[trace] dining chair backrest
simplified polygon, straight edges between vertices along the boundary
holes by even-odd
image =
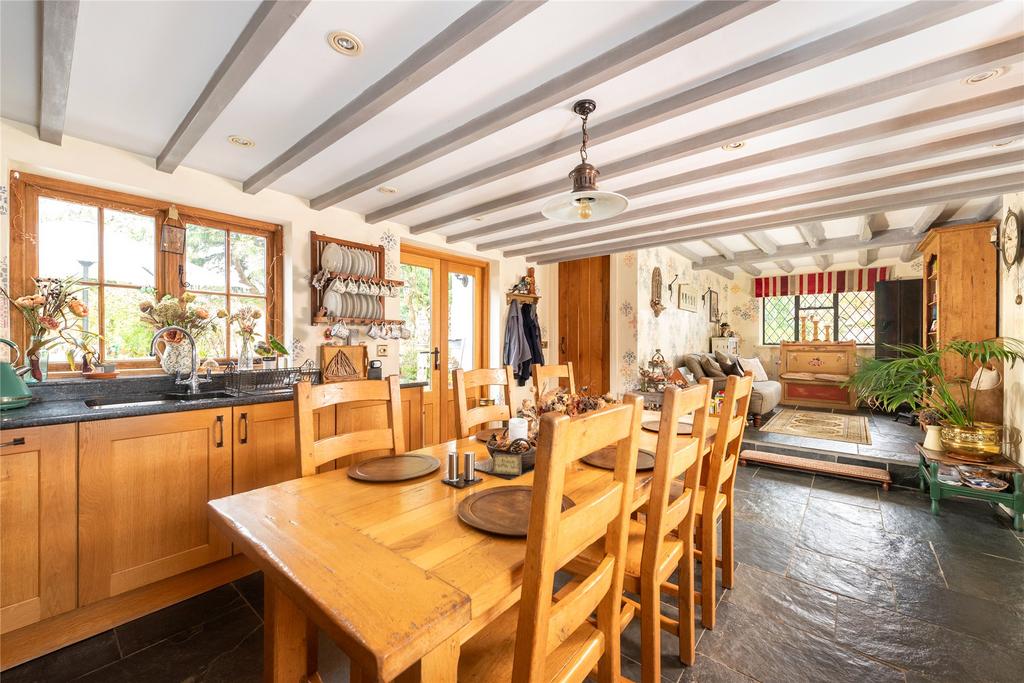
[[[576,393],[576,389],[572,363],[568,362],[562,365],[540,365],[534,364],[532,368],[534,383],[535,400],[537,405],[541,405],[541,399],[545,393],[556,388],[562,379],[566,379],[570,393]],[[553,382],[554,386],[549,386]]]
[[[698,385],[685,389],[670,387],[664,393],[652,484],[648,508],[641,566],[641,573],[655,574],[655,570],[662,560],[662,549],[667,535],[675,531],[678,539],[692,538],[700,475],[708,429],[708,416],[712,395],[712,382],[705,377]],[[677,436],[677,425],[681,416],[693,414],[691,436]],[[685,485],[681,494],[670,501],[672,482],[685,473]]]
[[[512,404],[511,389],[515,381],[512,366],[492,369],[487,368],[465,371],[459,368],[452,371],[455,392],[456,422],[456,430],[459,438],[468,438],[473,432],[475,427],[488,422],[506,420],[512,417],[511,408]],[[469,408],[470,393],[476,389],[490,386],[503,386],[503,404],[481,405]]]
[[[709,491],[724,492],[726,486],[731,486],[736,470],[746,424],[747,414],[752,391],[752,374],[749,370],[741,377],[731,375],[727,379],[723,404],[718,416],[718,423],[711,452],[709,467],[705,480],[706,493],[704,499],[704,514],[707,519],[714,519],[712,512],[716,496]]]
[[[330,461],[339,460],[342,465],[350,464],[354,455],[371,451],[387,450],[398,455],[406,450],[401,407],[400,385],[398,375],[393,375],[383,380],[360,380],[314,385],[309,382],[300,382],[295,387],[294,396],[296,447],[299,454],[301,477],[315,474],[318,467]],[[334,435],[316,440],[314,412],[322,408],[358,402],[384,402],[386,406],[386,423],[376,428]]]
[[[640,397],[628,394],[622,404],[572,418],[548,414],[542,417],[537,453],[513,666],[513,681],[544,681],[546,656],[587,621],[590,614],[597,610],[597,627],[604,643],[582,649],[586,658],[569,666],[583,678],[600,660],[600,680],[618,680],[619,666],[620,607],[627,540],[627,526],[632,506],[642,404]],[[574,506],[562,512],[566,472],[582,457],[608,446],[615,447],[616,457],[613,476],[577,492],[573,497]],[[604,553],[595,569],[552,602],[554,574],[586,548],[604,537]]]

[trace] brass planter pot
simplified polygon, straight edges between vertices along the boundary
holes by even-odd
[[[943,448],[949,453],[962,459],[977,462],[989,462],[997,458],[1001,453],[1002,425],[982,422],[976,422],[973,427],[962,427],[945,423],[941,424],[940,438]]]

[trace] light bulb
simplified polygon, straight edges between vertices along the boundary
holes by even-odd
[[[578,202],[578,217],[582,220],[589,220],[592,216],[592,212],[590,200],[586,198],[581,198]]]

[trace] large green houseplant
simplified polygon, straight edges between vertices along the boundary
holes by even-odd
[[[901,355],[895,359],[865,359],[861,367],[846,384],[870,404],[892,412],[906,404],[916,412],[931,411],[939,416],[943,446],[948,450],[976,460],[988,460],[998,454],[1001,446],[1001,427],[976,420],[976,410],[979,387],[972,385],[972,377],[978,368],[991,368],[995,362],[1012,366],[1018,361],[1024,361],[1024,341],[1006,336],[978,341],[956,340],[926,349],[917,345],[890,346]],[[964,360],[970,376],[947,376],[942,361],[947,356],[959,357]]]

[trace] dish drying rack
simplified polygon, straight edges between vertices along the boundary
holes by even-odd
[[[322,270],[321,261],[322,252],[327,245],[333,243],[344,248],[372,253],[376,267],[376,276],[361,275],[330,271],[331,278],[350,278],[372,283],[402,284],[402,281],[378,277],[385,271],[385,249],[381,246],[374,246],[330,237],[311,231],[310,235],[311,253],[311,273],[316,274]],[[332,325],[339,322],[355,325],[394,324],[404,324],[405,320],[371,317],[359,317],[320,315],[323,304],[323,292],[311,284],[311,325]],[[378,296],[382,310],[384,310],[384,296]]]
[[[279,392],[291,390],[292,386],[302,381],[319,382],[319,369],[310,359],[298,367],[278,369],[256,370],[239,370],[232,364],[227,367],[224,373],[225,387],[230,393],[243,394],[257,394]]]

